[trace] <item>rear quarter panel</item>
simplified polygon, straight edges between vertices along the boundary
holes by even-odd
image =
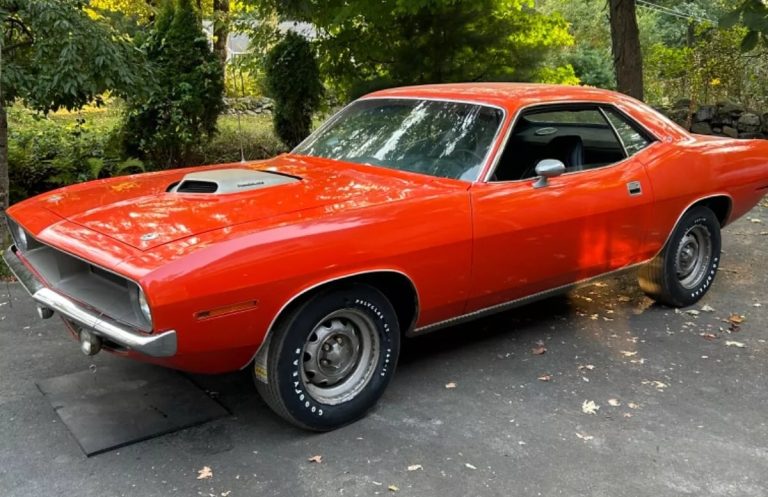
[[[677,221],[690,205],[705,198],[715,196],[728,196],[733,204],[725,224],[732,222],[753,208],[768,191],[768,142],[753,140],[739,140],[693,135],[683,140],[659,143],[651,153],[642,156],[652,185],[655,199],[653,226],[649,234],[647,248],[649,257],[662,248]]]

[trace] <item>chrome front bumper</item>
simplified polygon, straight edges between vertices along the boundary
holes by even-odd
[[[153,357],[167,357],[175,355],[177,350],[177,341],[176,332],[172,330],[157,334],[147,335],[139,333],[133,329],[85,307],[69,298],[47,287],[36,276],[21,260],[16,253],[15,247],[11,246],[3,254],[3,259],[17,279],[43,309],[49,309],[58,313],[100,337],[119,346]]]

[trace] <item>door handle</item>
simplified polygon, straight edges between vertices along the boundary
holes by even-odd
[[[642,193],[642,187],[640,182],[638,181],[632,181],[628,183],[627,184],[627,189],[630,196],[634,196],[641,195]]]

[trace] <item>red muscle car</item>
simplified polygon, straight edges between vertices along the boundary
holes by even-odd
[[[647,106],[624,95],[592,88],[490,83],[439,85],[392,89],[367,95],[344,108],[290,153],[265,161],[206,166],[101,180],[67,187],[18,203],[6,211],[14,242],[3,258],[35,300],[44,319],[58,312],[87,355],[102,350],[190,372],[217,373],[249,368],[260,393],[278,414],[298,426],[325,431],[358,419],[376,402],[394,374],[402,336],[417,335],[545,297],[596,277],[639,267],[639,286],[658,302],[676,307],[694,304],[713,284],[720,257],[720,229],[750,210],[768,191],[768,142],[694,136]]]

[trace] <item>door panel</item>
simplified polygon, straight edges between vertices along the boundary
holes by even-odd
[[[532,180],[477,184],[470,189],[473,210],[474,245],[472,287],[466,313],[571,283],[640,262],[643,234],[649,225],[653,195],[643,164],[633,157],[613,166],[572,173],[551,179],[546,187],[534,190]],[[630,194],[629,186],[640,189],[640,193]]]

